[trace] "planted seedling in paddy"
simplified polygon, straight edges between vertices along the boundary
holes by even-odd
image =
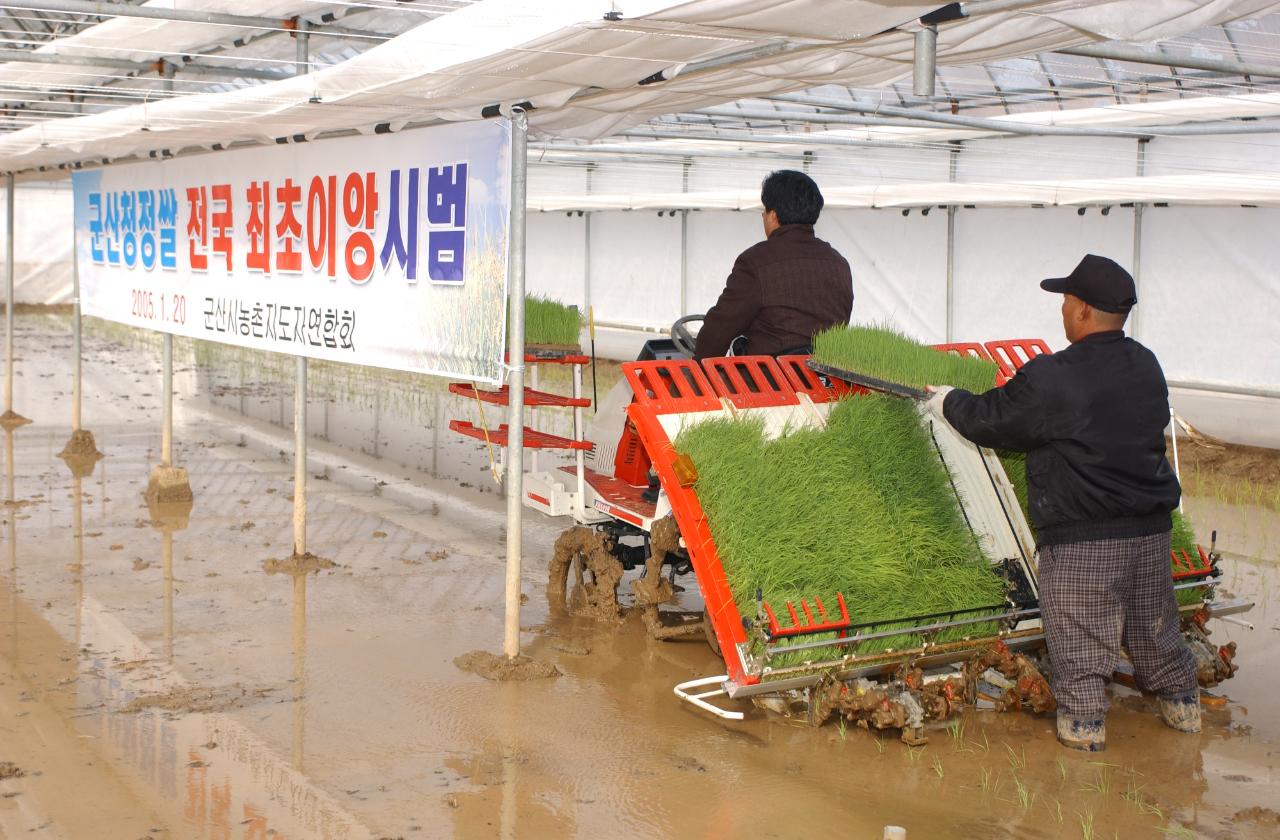
[[[1093,840],[1095,835],[1094,830],[1094,814],[1092,810],[1081,813],[1077,812],[1082,833],[1083,840]]]

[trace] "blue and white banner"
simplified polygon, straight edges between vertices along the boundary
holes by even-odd
[[[508,228],[510,215],[510,122],[498,120],[441,126],[402,133],[318,141],[115,166],[73,174],[77,260],[83,312],[129,325],[254,348],[364,365],[494,382],[500,380],[505,342]]]

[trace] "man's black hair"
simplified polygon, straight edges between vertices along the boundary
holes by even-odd
[[[778,170],[769,174],[762,183],[761,201],[764,208],[776,212],[780,224],[815,224],[825,203],[818,186],[808,175],[796,170]]]

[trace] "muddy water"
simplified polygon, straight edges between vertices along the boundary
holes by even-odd
[[[1217,527],[1229,555],[1225,587],[1258,600],[1253,629],[1219,623],[1215,636],[1239,642],[1241,670],[1200,736],[1179,736],[1159,725],[1151,701],[1117,688],[1108,752],[1092,757],[1058,749],[1048,719],[971,712],[956,730],[937,730],[923,750],[833,727],[818,730],[753,711],[743,723],[724,724],[682,705],[670,694],[674,683],[719,671],[704,643],[651,643],[635,618],[610,626],[548,614],[541,583],[561,523],[526,515],[525,651],[556,664],[563,676],[534,682],[492,683],[454,667],[454,657],[501,640],[503,572],[500,498],[473,487],[482,465],[474,448],[442,434],[436,447],[417,407],[378,421],[340,400],[329,409],[367,442],[316,440],[311,469],[309,547],[334,567],[270,564],[290,553],[289,442],[269,418],[224,401],[283,398],[211,393],[210,375],[187,371],[178,376],[177,459],[190,473],[195,508],[154,528],[141,494],[159,449],[158,366],[151,351],[92,340],[87,345],[85,420],[107,457],[78,486],[56,455],[69,435],[69,342],[54,318],[19,318],[17,410],[36,421],[12,438],[13,491],[0,534],[0,748],[26,775],[0,781],[0,831],[5,837],[135,838],[623,837],[840,836],[876,839],[885,824],[905,825],[911,837],[1275,837],[1280,798],[1280,721],[1274,702],[1280,653],[1280,519],[1272,509],[1242,510],[1193,499],[1188,511],[1202,529]],[[403,450],[371,449],[396,422],[405,426]]]

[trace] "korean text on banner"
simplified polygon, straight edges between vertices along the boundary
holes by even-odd
[[[500,380],[505,338],[508,227],[510,216],[510,124],[506,119],[441,126],[402,133],[337,139],[115,166],[73,173],[76,240],[83,312],[125,324],[247,347],[372,366],[492,382]]]

